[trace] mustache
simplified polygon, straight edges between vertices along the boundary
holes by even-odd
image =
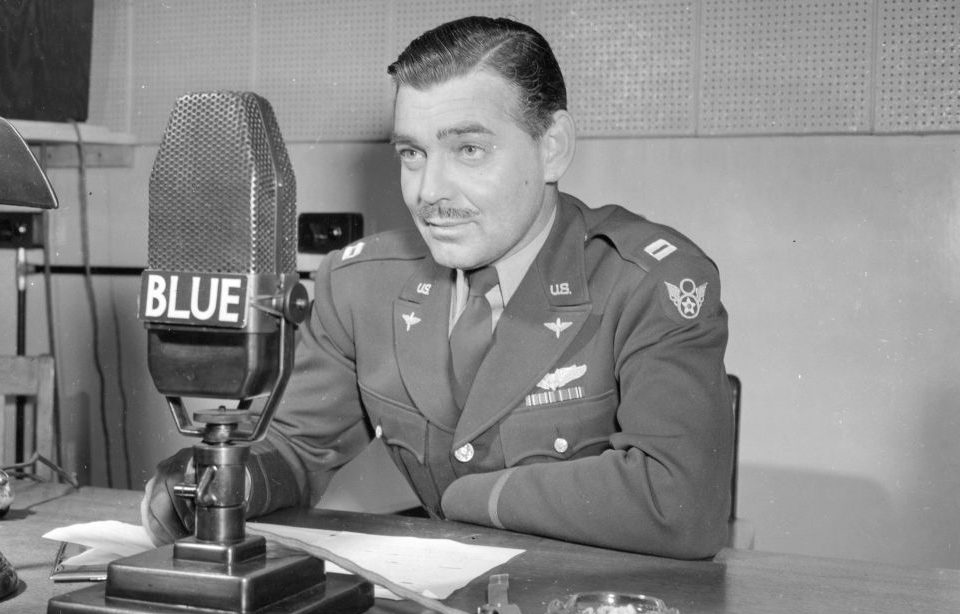
[[[477,216],[475,212],[459,208],[440,205],[434,205],[426,204],[418,207],[417,211],[417,215],[420,220],[425,222],[429,219],[465,219]]]

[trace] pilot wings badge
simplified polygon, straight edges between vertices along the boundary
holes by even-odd
[[[555,333],[558,340],[562,332],[571,326],[572,326],[573,322],[563,321],[558,317],[555,322],[548,322],[542,323],[546,328]]]
[[[708,284],[697,286],[693,280],[689,278],[684,278],[678,286],[665,281],[670,300],[677,308],[681,316],[686,319],[691,319],[695,318],[699,315],[701,307],[704,301],[706,289]]]
[[[537,386],[542,389],[551,391],[556,390],[581,377],[587,372],[587,365],[570,365],[572,366],[559,368],[552,372],[547,374],[538,382]]]
[[[416,316],[415,312],[412,312],[408,314],[401,314],[404,321],[406,325],[406,330],[408,333],[411,329],[411,327],[421,322],[420,318]]]

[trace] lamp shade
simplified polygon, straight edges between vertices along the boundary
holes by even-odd
[[[45,209],[54,209],[58,207],[57,198],[47,178],[30,149],[19,133],[7,120],[0,118],[0,205]]]

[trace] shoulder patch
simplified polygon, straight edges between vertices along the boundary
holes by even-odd
[[[331,269],[336,269],[362,262],[389,260],[415,260],[425,257],[429,252],[418,231],[414,230],[400,230],[388,231],[365,237],[348,245],[341,250],[331,252],[330,256],[333,260]]]
[[[677,309],[682,318],[687,319],[694,319],[699,315],[706,296],[708,282],[698,285],[692,278],[686,277],[676,285],[668,281],[664,281],[669,299]]]
[[[661,312],[671,320],[681,324],[690,323],[702,318],[712,316],[722,309],[720,298],[721,289],[719,275],[713,263],[707,259],[699,256],[677,255],[665,259],[661,265],[648,274],[647,283],[653,284],[653,291],[656,295]]]

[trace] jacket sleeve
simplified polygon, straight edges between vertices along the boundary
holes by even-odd
[[[450,518],[616,549],[687,559],[713,556],[727,540],[733,448],[733,415],[723,358],[727,337],[727,318],[719,298],[719,278],[711,262],[702,258],[679,258],[656,268],[639,284],[620,315],[614,347],[620,401],[616,411],[618,430],[609,436],[609,448],[597,456],[517,466],[489,473],[463,476],[451,484],[442,497],[443,511]],[[688,281],[678,293],[671,289],[668,280]],[[696,305],[700,287],[705,289],[703,303]],[[673,302],[679,296],[688,302]]]
[[[336,470],[358,454],[371,440],[364,420],[356,380],[354,346],[349,327],[343,324],[331,291],[330,260],[328,255],[316,273],[314,299],[308,320],[298,329],[294,369],[263,441],[254,444],[251,457],[247,464],[251,485],[247,517],[255,517],[283,507],[296,505],[311,506],[317,503]]]

